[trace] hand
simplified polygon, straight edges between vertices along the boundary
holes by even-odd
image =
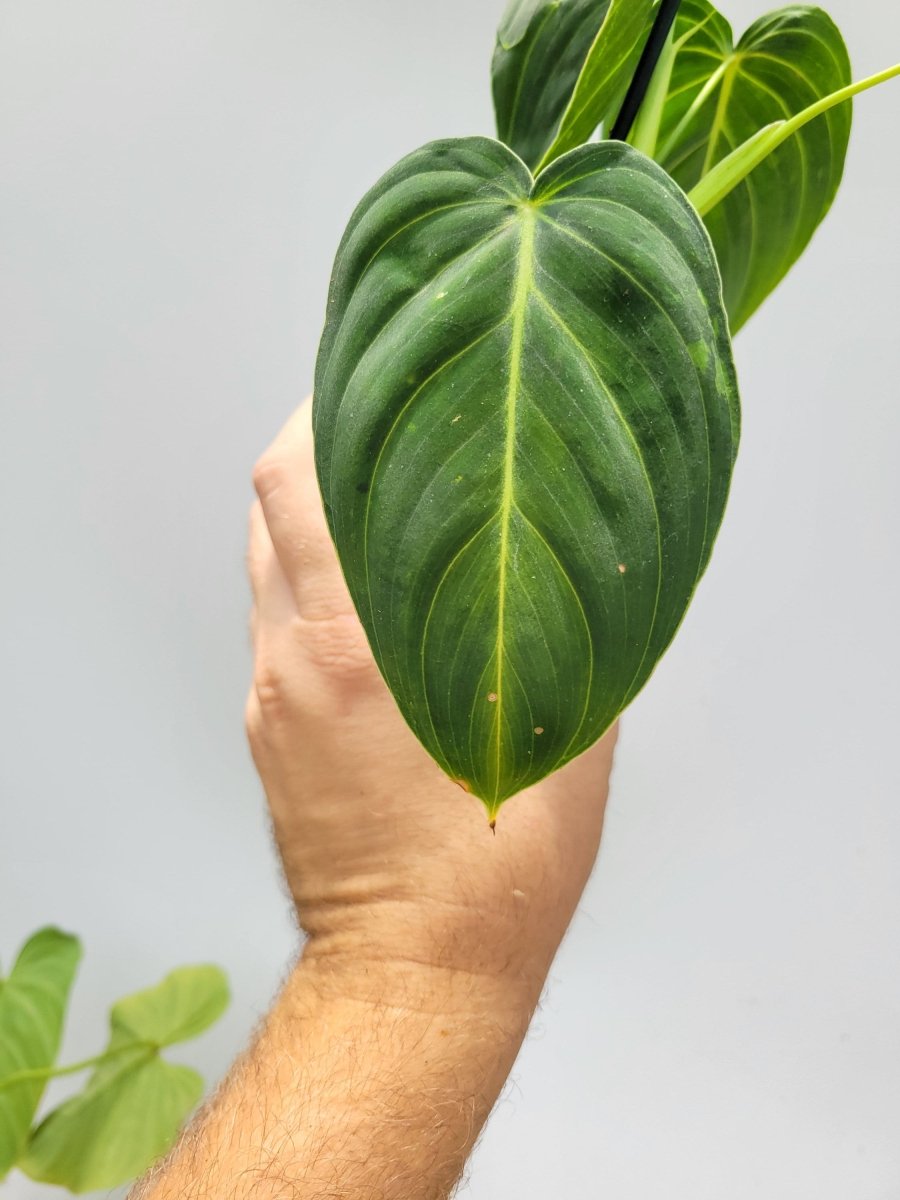
[[[249,563],[254,599],[255,678],[247,704],[247,726],[253,754],[266,791],[289,889],[309,940],[303,959],[350,965],[357,986],[365,986],[361,964],[417,964],[492,979],[534,1002],[589,875],[599,844],[616,731],[558,773],[506,803],[493,836],[482,804],[446,777],[409,730],[378,671],[347,591],[326,525],[314,469],[310,402],[304,403],[257,465],[253,479],[259,498],[251,513]]]
[[[252,511],[249,562],[254,594],[255,681],[248,701],[247,720],[252,749],[267,792],[286,877],[309,940],[256,1039],[174,1153],[138,1190],[144,1200],[223,1195],[258,1200],[336,1196],[351,1200],[446,1200],[513,1065],[549,966],[589,874],[599,841],[615,734],[553,777],[506,803],[494,838],[482,805],[445,777],[407,728],[375,665],[346,590],[327,531],[313,468],[310,407],[303,405],[256,468],[259,502]]]

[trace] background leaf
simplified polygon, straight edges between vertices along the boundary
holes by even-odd
[[[752,25],[735,47],[729,23],[705,0],[685,0],[675,28],[676,38],[689,36],[676,55],[656,158],[688,191],[718,162],[768,124],[791,116],[850,83],[850,61],[839,29],[822,9],[796,5],[767,15]],[[798,259],[831,206],[841,180],[852,121],[852,105],[846,102],[808,125],[781,146],[705,217],[722,271],[725,300],[733,333],[745,322]]]
[[[111,1008],[110,1019],[113,1038],[152,1042],[159,1047],[166,1047],[196,1037],[214,1023],[227,1008],[229,997],[227,978],[220,968],[210,965],[182,967],[173,971],[159,984],[121,999]]]
[[[513,149],[532,169],[543,160],[555,141],[554,157],[588,139],[605,118],[616,111],[649,28],[654,0],[511,0],[500,26],[492,66],[493,92],[499,138]]]
[[[62,1186],[76,1193],[115,1187],[141,1174],[171,1147],[183,1123],[202,1095],[203,1081],[193,1069],[166,1063],[159,1055],[160,1048],[196,1036],[215,1021],[228,1004],[228,987],[224,974],[214,966],[185,967],[172,972],[160,984],[122,999],[111,1009],[108,1060],[97,1067],[83,1092],[53,1110],[35,1131],[19,1167],[35,1180]]]
[[[79,1193],[116,1187],[136,1178],[168,1151],[203,1092],[203,1079],[190,1068],[168,1064],[152,1051],[144,1051],[98,1069],[85,1093],[61,1105],[39,1127],[19,1167],[36,1181],[57,1185]]]
[[[535,183],[517,158],[498,142],[474,137],[428,145],[393,168],[359,204],[338,252],[317,368],[314,407],[317,466],[327,514],[348,583],[380,667],[409,724],[439,763],[495,811],[504,798],[543,777],[593,743],[638,691],[674,634],[707,561],[723,512],[737,440],[737,391],[717,269],[706,232],[683,193],[655,163],[622,143],[596,143],[559,158]]]
[[[0,981],[0,1080],[25,1071],[37,1071],[52,1067],[59,1049],[67,1003],[81,953],[79,939],[53,928],[45,928],[34,934],[23,947],[8,978]],[[46,1085],[46,1080],[33,1080],[0,1088],[0,1179],[8,1172],[25,1145],[31,1124]]]
[[[587,142],[602,122],[611,122],[617,114],[624,94],[637,66],[638,60],[651,28],[657,0],[613,0],[606,18],[589,51],[554,140],[538,164],[538,169],[545,167],[557,157]]]

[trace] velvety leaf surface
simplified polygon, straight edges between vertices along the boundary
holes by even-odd
[[[381,670],[410,726],[443,768],[495,809],[505,799],[592,745],[639,689],[672,638],[704,567],[723,513],[739,431],[737,391],[717,270],[706,231],[680,189],[651,160],[621,143],[595,143],[560,158],[535,182],[519,159],[497,141],[472,138],[430,144],[402,161],[361,201],[338,252],[317,366],[314,411],[317,467],[327,515],[348,583]]]
[[[171,1146],[181,1126],[202,1095],[203,1081],[193,1069],[165,1062],[159,1055],[160,1048],[199,1035],[221,1015],[228,1003],[227,981],[219,968],[203,966],[176,969],[158,985],[120,1000],[111,1010],[107,1060],[96,1068],[83,1092],[53,1110],[35,1132],[19,1167],[35,1180],[58,1185],[77,1193],[116,1187],[141,1174]]]
[[[499,27],[492,65],[492,87],[499,138],[518,153],[530,167],[536,166],[553,140],[589,51],[609,9],[611,0],[511,0]]]
[[[735,46],[729,23],[705,0],[684,0],[674,33],[680,40],[695,31],[682,45],[675,60],[656,158],[689,191],[709,169],[765,126],[795,114],[850,82],[850,63],[841,33],[822,9],[796,5],[772,13],[755,22]],[[842,177],[852,118],[852,105],[847,102],[806,126],[772,154],[705,218],[717,253],[733,333],[751,316],[799,257],[832,204]]]
[[[38,1071],[52,1066],[58,1054],[68,999],[81,953],[80,943],[76,938],[53,928],[46,928],[33,935],[23,947],[8,978],[0,980],[0,1179],[9,1171],[26,1143],[30,1127],[46,1085],[45,1080],[33,1080],[2,1086],[2,1081],[23,1072]]]
[[[492,66],[493,92],[499,138],[518,153],[531,168],[588,140],[604,119],[614,115],[648,31],[655,0],[511,0],[500,26]]]

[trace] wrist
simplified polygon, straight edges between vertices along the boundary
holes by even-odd
[[[324,924],[310,927],[299,968],[326,996],[414,1011],[471,1015],[481,1008],[517,1026],[528,1023],[541,994],[556,946],[521,926],[521,921],[481,915],[455,904],[448,911],[433,904],[381,900],[375,905],[344,910]]]

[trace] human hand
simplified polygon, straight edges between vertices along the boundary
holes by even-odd
[[[599,844],[616,731],[560,771],[506,803],[492,837],[483,805],[447,778],[409,730],[378,671],[345,584],[327,528],[314,469],[310,401],[303,404],[256,466],[253,480],[259,497],[251,512],[248,564],[253,588],[254,682],[247,702],[247,727],[253,755],[265,788],[287,882],[308,940],[304,959],[352,965],[360,986],[360,964],[414,964],[486,978],[534,1003],[590,873]]]

